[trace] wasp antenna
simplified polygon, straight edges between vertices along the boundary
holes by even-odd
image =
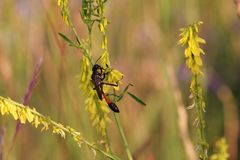
[[[102,54],[96,61],[95,64],[102,58]]]

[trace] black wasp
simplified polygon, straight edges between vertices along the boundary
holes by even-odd
[[[92,77],[91,75],[92,82],[94,85],[94,89],[95,89],[100,100],[102,100],[104,98],[106,102],[112,111],[118,113],[120,112],[116,104],[111,101],[104,92],[103,89],[103,85],[118,86],[118,84],[114,84],[103,82],[104,78],[105,80],[106,75],[110,73],[111,72],[107,72],[103,71],[107,69],[105,69],[99,65],[98,64],[94,64],[94,66],[92,68]],[[108,68],[108,65],[107,66]]]

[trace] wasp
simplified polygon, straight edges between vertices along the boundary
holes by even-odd
[[[104,98],[110,109],[114,112],[118,113],[120,112],[116,104],[110,100],[106,94],[104,93],[103,89],[103,85],[118,86],[118,84],[113,84],[105,82],[104,81],[105,78],[107,74],[108,74],[112,71],[108,72],[105,72],[106,69],[105,69],[99,65],[98,64],[94,64],[93,68],[92,66],[92,71],[91,80],[94,86],[94,90],[96,90],[98,97],[101,101]],[[109,66],[107,65],[106,65],[107,67]]]

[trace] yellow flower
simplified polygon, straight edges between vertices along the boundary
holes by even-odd
[[[106,78],[106,81],[109,83],[113,84],[120,83],[120,81],[123,77],[123,74],[117,70],[111,68],[111,67],[109,59],[109,55],[107,51],[104,51],[101,58],[101,65],[104,66],[108,65],[110,67],[109,69],[111,70],[105,72],[109,72],[109,74]],[[104,91],[106,92],[111,88],[110,86],[106,86],[105,84],[104,89]],[[119,85],[115,87],[114,85],[114,89],[119,90]]]
[[[49,118],[44,116],[37,112],[35,108],[32,109],[27,106],[24,106],[15,102],[10,99],[7,99],[0,96],[0,111],[1,115],[10,114],[15,120],[20,119],[20,121],[23,125],[24,124],[27,122],[28,122],[33,125],[37,128],[41,123],[42,127],[41,131],[50,129],[52,132],[57,134],[64,138],[65,138],[66,134],[64,133],[67,132],[70,134],[71,134],[75,141],[77,141],[78,144],[82,143],[81,140],[82,142],[81,134],[70,127],[65,127],[61,124],[53,121]]]
[[[191,70],[193,75],[198,75],[203,74],[200,69],[200,68],[202,65],[202,61],[200,56],[201,54],[205,54],[201,48],[199,46],[200,43],[205,43],[205,40],[199,37],[198,36],[198,27],[202,24],[201,20],[200,22],[197,22],[192,25],[189,25],[188,27],[180,29],[181,32],[180,35],[181,38],[178,43],[179,44],[183,46],[186,45],[187,47],[185,50],[186,63],[187,67]]]
[[[36,128],[37,128],[40,123],[39,118],[40,117],[36,116],[35,115],[33,123]]]
[[[19,113],[19,118],[21,123],[25,124],[27,119],[26,116],[26,114],[25,109],[21,109],[20,111],[19,109],[18,115]]]
[[[41,117],[39,120],[42,125],[42,127],[41,131],[48,130],[49,129],[49,125],[48,121],[44,121]],[[54,127],[53,125],[53,133],[55,133],[54,130],[55,125]]]
[[[216,154],[215,152],[212,156],[211,154],[210,160],[227,160],[229,157],[229,155],[227,151],[228,147],[227,142],[226,144],[226,139],[224,138],[222,138],[216,142]]]
[[[53,126],[53,133],[55,133],[61,135],[62,138],[66,138],[64,137],[66,136],[64,131],[60,128],[57,126]],[[61,125],[61,126],[63,125],[59,124],[57,125]]]
[[[106,135],[106,129],[107,123],[109,119],[108,116],[109,110],[107,106],[106,102],[99,100],[99,99],[95,90],[93,89],[94,87],[91,81],[92,70],[92,66],[87,57],[83,56],[83,57],[80,64],[80,73],[78,77],[79,81],[79,87],[82,91],[83,95],[86,97],[85,104],[85,109],[89,112],[91,121],[93,126],[96,126],[97,130],[103,135]]]
[[[69,11],[68,8],[68,0],[58,0],[58,3],[56,3],[60,6],[61,10],[62,17],[64,21],[67,25],[70,25],[71,24]]]
[[[29,123],[30,123],[34,120],[34,116],[28,107],[27,109],[26,107],[26,117]]]

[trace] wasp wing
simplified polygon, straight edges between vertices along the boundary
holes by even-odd
[[[102,100],[102,90],[100,86],[95,86],[95,90],[97,91],[97,94],[100,100]]]
[[[95,89],[100,100],[102,100],[102,95],[103,93],[102,88],[101,81],[97,76],[93,76],[92,78],[92,82],[94,86],[94,90]]]

